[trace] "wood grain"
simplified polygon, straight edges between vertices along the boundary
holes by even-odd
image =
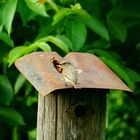
[[[37,135],[37,140],[105,140],[105,122],[106,100],[106,94],[101,92],[107,92],[104,90],[92,90],[88,89],[76,90],[68,89],[66,90],[60,90],[48,95],[44,97],[39,94],[38,110],[38,114]],[[97,92],[100,92],[100,94],[97,94]]]

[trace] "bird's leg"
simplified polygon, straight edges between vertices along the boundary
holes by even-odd
[[[65,86],[71,88],[75,87],[73,86],[75,85],[71,82],[67,82],[69,81],[65,82]]]

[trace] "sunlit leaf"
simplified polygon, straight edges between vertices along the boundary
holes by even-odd
[[[4,11],[5,5],[1,5],[0,8],[0,31],[1,33],[4,25]]]
[[[46,12],[45,5],[43,4],[41,4],[34,0],[25,0],[26,3],[29,8],[34,12],[39,15],[43,16],[48,17],[48,14]]]
[[[65,36],[59,35],[56,36],[63,41],[69,48],[70,49],[72,50],[73,48],[72,42]]]
[[[60,11],[56,13],[53,19],[54,19],[53,23],[51,24],[54,25],[58,23],[58,22],[62,20],[62,19],[70,14],[70,9],[68,8],[61,8],[63,9],[59,10]]]
[[[7,105],[9,105],[10,104],[12,99],[13,99],[13,91],[12,86],[7,77],[3,75],[0,75],[0,91],[1,89],[0,96],[0,104]]]
[[[78,3],[74,5],[71,5],[71,13],[74,14],[78,15],[82,17],[90,17],[90,16],[86,10],[82,9],[81,5]]]
[[[52,36],[48,36],[47,40],[52,43],[56,45],[57,46],[66,53],[70,52],[69,51],[68,47],[60,38]]]
[[[69,48],[65,42],[60,38],[56,36],[47,36],[49,37],[45,37],[38,40],[38,42],[50,42],[54,44],[66,53],[70,52],[69,51]]]
[[[11,33],[11,29],[13,20],[15,13],[17,5],[18,0],[10,0],[6,3],[5,7],[3,15],[4,13],[4,24],[6,29],[9,35]]]
[[[22,47],[17,47],[13,49],[10,51],[8,61],[10,67],[13,63],[14,63],[16,59],[23,55],[25,50],[28,48],[26,47],[20,46]]]
[[[25,46],[20,46],[16,47],[10,51],[8,59],[9,66],[11,66],[16,60],[17,59],[23,55],[27,54],[33,51],[38,48],[39,48],[39,46],[38,42],[36,42],[27,47]]]
[[[57,12],[59,11],[59,9],[56,3],[52,0],[48,0],[47,2],[50,6],[51,8]]]
[[[2,107],[1,109],[0,107],[0,118],[6,122],[11,125],[24,125],[25,124],[23,118],[15,109],[11,108]]]
[[[51,49],[50,45],[46,44],[48,43],[43,42],[39,42],[38,44],[38,48],[39,48],[44,51],[49,52],[51,51]]]
[[[63,18],[72,14],[74,14],[84,17],[90,17],[90,16],[85,10],[81,8],[80,4],[75,4],[77,5],[71,5],[71,8],[62,8],[55,14],[53,23],[52,24],[54,25],[63,19]]]

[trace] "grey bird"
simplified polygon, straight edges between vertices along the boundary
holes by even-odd
[[[68,87],[81,88],[77,86],[81,83],[78,83],[78,78],[80,74],[82,71],[82,70],[76,68],[72,63],[68,62],[61,62],[60,65],[62,68],[63,69],[61,75],[62,73],[63,78],[64,78],[66,83],[64,84]]]

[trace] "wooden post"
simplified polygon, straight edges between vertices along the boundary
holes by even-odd
[[[37,130],[37,140],[105,140],[105,123],[106,101],[106,90],[84,89],[69,89],[65,90],[60,90],[50,94],[44,97],[39,94],[38,103],[38,111]]]

